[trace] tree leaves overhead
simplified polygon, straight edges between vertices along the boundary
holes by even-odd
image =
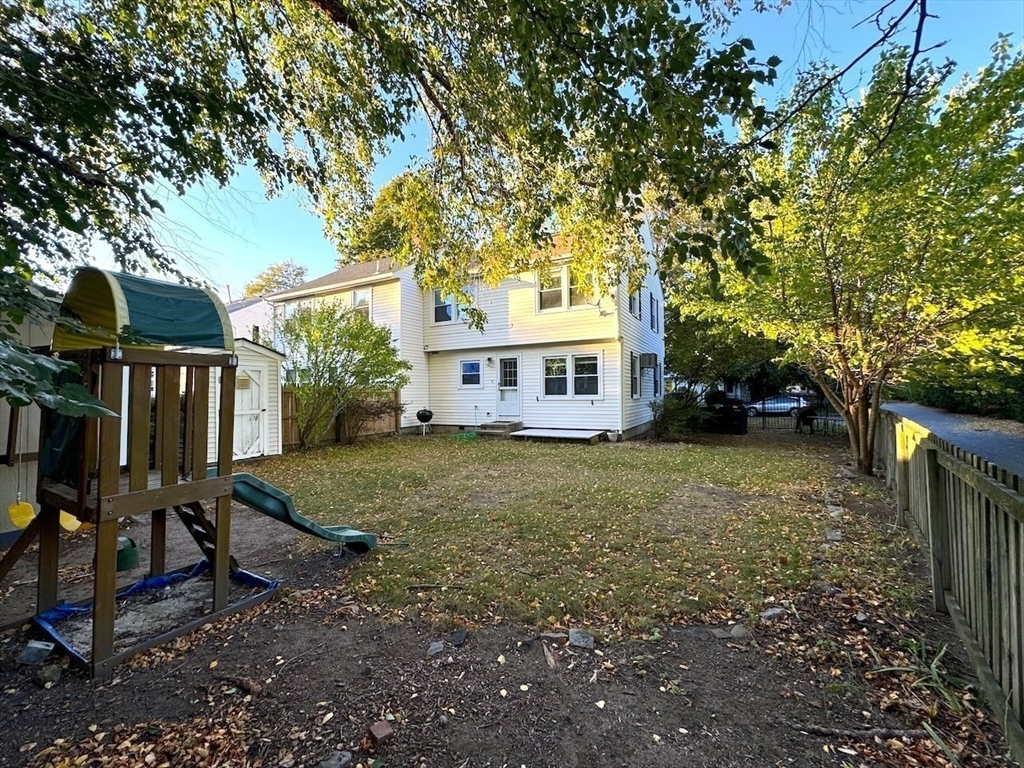
[[[454,293],[464,281],[465,265],[476,262],[491,280],[514,271],[556,232],[572,236],[581,260],[609,275],[637,267],[643,191],[656,189],[662,209],[701,204],[710,196],[731,192],[700,241],[676,237],[675,250],[713,261],[713,250],[722,250],[744,271],[753,266],[752,227],[746,206],[757,190],[743,154],[730,147],[730,124],[762,125],[766,112],[754,99],[754,85],[773,81],[775,68],[756,59],[749,39],[712,47],[710,29],[722,30],[731,5],[699,0],[684,9],[655,0],[612,3],[597,0],[485,2],[291,0],[15,0],[0,7],[0,270],[59,282],[101,242],[121,268],[175,274],[175,254],[163,249],[155,230],[165,195],[181,195],[197,184],[228,185],[240,164],[252,165],[264,177],[269,195],[294,186],[324,219],[328,235],[343,243],[371,208],[374,161],[420,120],[430,126],[427,153],[414,170],[419,238],[411,248],[420,277]],[[32,315],[53,317],[54,305],[29,299]]]

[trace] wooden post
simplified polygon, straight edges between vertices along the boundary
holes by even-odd
[[[196,367],[194,375],[194,410],[192,430],[191,471],[193,481],[205,479],[208,461],[209,402],[210,369],[206,367]]]
[[[195,424],[195,391],[194,387],[196,371],[196,367],[190,366],[185,368],[184,385],[184,435],[180,468],[181,476],[187,476],[192,468],[192,452],[193,442],[192,437]]]
[[[91,659],[94,675],[106,670],[106,661],[113,655],[116,600],[116,566],[118,521],[116,517],[99,519],[96,528],[92,654]],[[99,420],[99,451],[98,494],[99,498],[119,494],[121,417],[109,416]],[[102,365],[101,396],[108,408],[117,413],[121,413],[123,364],[107,362]]]
[[[897,512],[897,525],[903,528],[906,524],[905,514],[909,507],[909,484],[910,478],[906,431],[902,421],[898,421],[895,429],[896,445],[896,490]]]
[[[38,560],[37,595],[37,614],[56,606],[58,591],[58,574],[60,531],[59,520],[60,511],[57,507],[42,504],[39,515],[40,520],[39,527],[40,542]]]
[[[227,606],[230,559],[230,531],[231,495],[218,496],[216,504],[216,549],[213,570],[214,585],[213,590],[214,612]],[[226,476],[231,474],[233,459],[233,442],[236,368],[228,366],[221,368],[221,385],[219,410],[218,459],[218,476]]]
[[[162,382],[163,400],[158,402],[157,422],[162,425],[161,440],[158,446],[158,453],[160,458],[161,486],[177,485],[179,475],[180,393],[180,367],[171,365],[157,367],[158,377]],[[151,532],[151,575],[162,575],[166,569],[166,509],[157,509],[152,511]]]
[[[946,505],[944,480],[941,475],[941,468],[938,461],[938,449],[932,446],[928,446],[925,453],[926,465],[927,499],[931,564],[931,577],[933,589],[933,605],[936,612],[948,613],[945,594],[952,584],[949,542],[949,520]]]

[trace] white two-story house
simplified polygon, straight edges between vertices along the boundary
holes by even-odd
[[[457,301],[441,292],[421,289],[410,267],[385,259],[350,265],[299,286],[268,297],[278,312],[285,313],[289,304],[331,299],[343,301],[390,329],[399,355],[411,363],[410,381],[400,394],[404,408],[402,428],[418,427],[416,412],[423,407],[433,411],[433,428],[469,429],[490,422],[519,422],[526,428],[600,430],[613,439],[627,439],[647,431],[652,419],[651,403],[661,398],[664,351],[662,286],[653,259],[641,290],[631,295],[624,284],[607,296],[593,296],[594,291],[572,283],[567,260],[548,269],[521,273],[491,287],[479,281],[467,287],[488,319],[483,331],[470,328]]]

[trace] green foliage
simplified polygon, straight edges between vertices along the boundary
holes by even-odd
[[[91,396],[86,388],[80,384],[64,380],[74,379],[79,367],[72,363],[47,356],[34,354],[27,348],[0,338],[0,391],[12,407],[23,407],[33,403],[69,416],[81,416],[102,417],[116,414],[108,409],[103,402]]]
[[[690,391],[683,390],[669,394],[661,399],[651,403],[653,438],[660,440],[675,440],[701,430],[708,417],[707,411],[697,400]]]
[[[0,196],[0,272],[59,282],[96,241],[105,244],[121,268],[179,274],[156,234],[163,225],[161,195],[180,195],[196,184],[227,185],[241,163],[256,167],[272,195],[296,185],[339,243],[371,209],[374,162],[415,120],[430,124],[431,147],[404,196],[415,225],[415,259],[420,277],[453,294],[461,288],[468,263],[479,263],[488,278],[512,270],[557,230],[574,236],[583,259],[606,270],[636,261],[643,190],[657,188],[663,209],[700,203],[725,189],[739,190],[699,239],[676,231],[672,249],[711,261],[712,244],[746,270],[756,260],[749,243],[755,230],[744,204],[759,190],[742,152],[735,151],[730,126],[737,120],[759,127],[768,115],[754,97],[756,84],[773,82],[778,61],[755,57],[749,39],[710,45],[712,33],[724,32],[730,6],[709,0],[693,0],[697,23],[677,6],[648,0],[613,6],[591,0],[348,4],[332,0],[161,0],[13,0],[0,7]],[[53,316],[52,306],[36,300],[31,309],[38,317]]]
[[[665,328],[665,362],[666,370],[683,379],[690,390],[711,387],[724,380],[743,381],[782,353],[780,345],[772,340],[746,333],[736,325],[689,314],[683,314],[670,308],[666,313]]]
[[[244,286],[243,293],[244,298],[262,297],[280,291],[295,287],[305,282],[308,269],[303,265],[296,264],[292,259],[269,265],[251,281]]]
[[[333,421],[350,407],[357,409],[367,402],[388,395],[408,382],[409,363],[399,358],[393,345],[390,330],[374,324],[359,313],[334,301],[325,301],[313,306],[296,308],[292,315],[280,323],[277,334],[288,355],[296,399],[300,446],[307,447],[316,444]]]
[[[876,405],[886,385],[902,376],[912,364],[939,349],[955,348],[964,357],[988,355],[1000,330],[1020,325],[1020,309],[1024,300],[1024,172],[1024,53],[1009,54],[1009,43],[1002,39],[994,48],[993,62],[976,76],[947,89],[953,66],[911,65],[906,49],[894,48],[884,52],[860,100],[849,100],[836,84],[821,88],[824,72],[801,81],[793,96],[795,102],[812,93],[808,107],[791,122],[774,151],[759,166],[759,172],[783,192],[779,205],[765,205],[762,214],[772,220],[762,243],[772,269],[756,283],[726,268],[721,283],[702,295],[697,287],[679,291],[692,310],[738,323],[745,331],[780,339],[789,347],[785,358],[808,365],[817,383],[846,420],[859,468],[870,473]]]

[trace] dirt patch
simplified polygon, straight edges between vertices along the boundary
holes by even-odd
[[[206,575],[190,578],[167,586],[138,592],[118,602],[115,615],[114,650],[119,652],[145,640],[174,629],[210,613],[212,609],[212,579]],[[86,658],[91,658],[93,614],[89,612],[70,616],[56,624],[55,628],[68,643]],[[234,603],[263,591],[263,587],[251,587],[232,580],[228,587],[228,603]]]
[[[143,752],[124,751],[118,765],[132,765],[130,754],[181,755],[181,737],[169,738],[179,723],[218,725],[232,721],[248,765],[314,766],[338,749],[364,757],[372,752],[388,765],[451,766],[691,766],[840,765],[837,756],[822,752],[828,739],[802,734],[793,726],[803,723],[856,725],[863,717],[857,697],[825,695],[818,676],[761,654],[756,646],[712,639],[704,629],[673,628],[651,641],[627,641],[587,651],[568,648],[564,639],[542,639],[533,631],[505,626],[475,632],[457,649],[441,634],[418,622],[393,626],[338,610],[334,599],[312,606],[293,595],[244,620],[210,628],[187,653],[149,668],[122,667],[114,684],[95,684],[71,672],[51,691],[30,684],[28,671],[14,667],[9,650],[0,657],[7,724],[0,748],[0,764],[33,765],[35,754],[58,738],[67,740],[57,755],[87,755],[104,738],[144,743]],[[388,718],[396,734],[374,751],[362,740],[373,721]],[[246,700],[237,680],[258,680],[262,691]],[[445,650],[433,658],[427,654],[430,641],[445,641]],[[542,645],[546,644],[555,665],[550,667]],[[20,645],[20,636],[4,647]]]
[[[756,503],[765,501],[768,497],[762,495],[745,493],[737,490],[708,483],[691,483],[682,486],[672,493],[661,506],[658,517],[662,521],[670,524],[682,518],[697,519],[735,514],[742,509]]]

